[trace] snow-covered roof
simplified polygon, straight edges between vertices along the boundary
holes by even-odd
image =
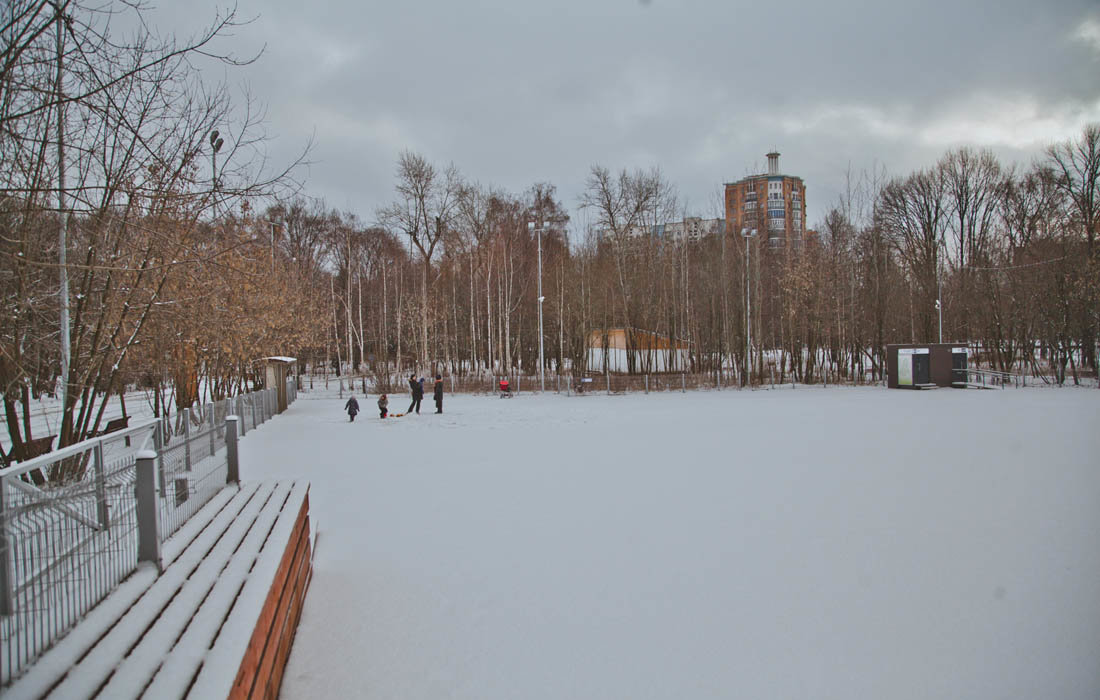
[[[269,357],[261,358],[261,360],[271,361],[275,361],[287,363],[293,363],[297,361],[297,359],[292,357],[278,356],[271,356]]]

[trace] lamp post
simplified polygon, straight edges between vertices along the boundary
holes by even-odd
[[[751,315],[750,292],[749,245],[750,240],[757,235],[757,229],[742,228],[741,234],[745,240],[745,274],[746,296],[746,376],[751,387]]]
[[[216,129],[210,132],[209,141],[212,151],[212,192],[214,211],[216,216],[216,193],[218,184],[217,180],[216,157],[224,143],[223,139],[219,137],[219,133]]]
[[[535,222],[529,222],[528,225],[529,230],[533,230],[537,233],[538,249],[538,286],[537,291],[539,334],[539,368],[541,392],[545,393],[544,352],[543,323],[543,303],[545,298],[542,292],[542,268],[541,245],[541,235],[546,224],[542,224],[536,227]]]
[[[938,317],[938,343],[942,344],[943,340],[942,335],[942,291],[941,258],[946,248],[942,236],[937,245],[936,269],[937,279],[937,295],[936,306]]]
[[[285,224],[272,220],[267,220],[271,228],[270,237],[270,260],[271,272],[274,273],[274,251],[275,227],[278,226],[285,228]]]

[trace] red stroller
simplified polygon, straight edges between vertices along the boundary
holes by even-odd
[[[501,393],[500,398],[512,398],[513,394],[510,388],[510,382],[506,379],[502,379],[499,383],[499,388]]]

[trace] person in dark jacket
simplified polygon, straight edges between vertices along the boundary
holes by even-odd
[[[357,413],[359,412],[359,406],[355,397],[351,396],[345,405],[345,409],[349,415],[351,423],[353,422]]]
[[[386,394],[382,394],[379,398],[377,402],[378,407],[380,412],[380,418],[383,419],[387,417],[388,409],[388,399]]]
[[[417,380],[415,375],[410,375],[409,382],[412,399],[410,406],[406,413],[411,413],[414,409],[418,415],[420,411],[420,406],[423,396],[423,390],[422,386]]]
[[[443,384],[441,375],[437,374],[435,380],[433,397],[436,405],[436,414],[442,414],[443,394]]]

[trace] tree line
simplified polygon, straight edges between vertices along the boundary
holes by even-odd
[[[880,170],[850,176],[847,191],[805,239],[772,248],[762,236],[747,245],[737,230],[691,239],[658,235],[658,225],[685,217],[674,187],[659,169],[627,171],[592,166],[574,216],[550,183],[536,183],[519,194],[469,180],[453,165],[440,167],[419,153],[401,153],[389,202],[365,220],[306,196],[294,176],[296,163],[272,171],[265,157],[261,119],[250,97],[203,81],[196,63],[213,61],[229,70],[250,60],[219,51],[223,38],[239,24],[234,14],[219,15],[197,36],[161,38],[139,20],[122,36],[114,28],[122,14],[141,20],[141,6],[60,0],[13,0],[1,19],[0,94],[0,379],[6,424],[14,446],[31,439],[32,399],[49,393],[62,401],[58,446],[74,443],[99,429],[108,398],[136,386],[150,391],[157,414],[235,393],[258,383],[257,359],[288,354],[314,366],[371,376],[381,391],[406,370],[460,375],[538,373],[540,307],[546,373],[605,372],[588,364],[588,347],[610,328],[637,330],[674,339],[688,348],[679,371],[715,373],[737,381],[874,381],[883,377],[888,342],[970,343],[981,361],[1006,372],[1026,371],[1058,383],[1096,374],[1098,309],[1097,182],[1100,175],[1100,126],[1092,125],[1027,166],[1001,163],[990,151],[956,148],[929,167],[895,178]],[[627,371],[645,372],[653,350],[628,332]]]

